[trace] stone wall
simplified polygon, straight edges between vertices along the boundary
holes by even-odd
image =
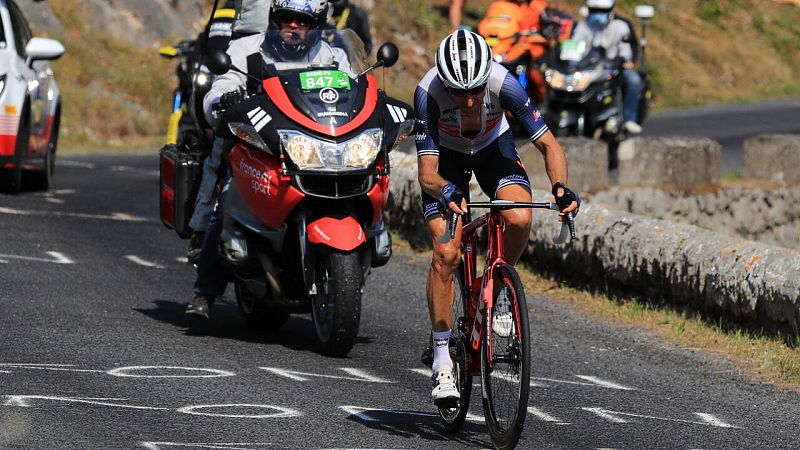
[[[761,135],[746,140],[743,145],[744,157],[744,169],[742,175],[746,178],[761,179],[781,182],[789,184],[800,184],[800,135],[784,135]],[[796,119],[800,121],[800,117]]]
[[[691,224],[709,230],[783,247],[800,250],[800,186],[775,188],[767,190],[755,188],[741,187],[726,188],[700,195],[686,195],[654,189],[614,189],[599,193],[591,197],[592,202],[606,203],[617,209],[637,214],[678,222]]]

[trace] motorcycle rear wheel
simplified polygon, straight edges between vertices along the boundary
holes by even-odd
[[[320,352],[326,356],[341,357],[346,356],[353,347],[359,330],[361,303],[361,291],[363,283],[363,278],[358,253],[332,250],[322,257],[322,262],[319,272],[318,293],[312,297],[312,319],[314,324]]]
[[[240,284],[236,283],[235,288],[235,292],[237,303],[241,318],[247,327],[255,331],[274,331],[278,329],[286,323],[290,315],[286,308],[278,306],[270,306],[262,299],[257,298]]]

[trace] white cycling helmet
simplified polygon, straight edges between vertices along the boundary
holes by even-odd
[[[612,10],[615,6],[615,0],[586,0],[585,4],[587,8],[591,9],[606,10]]]
[[[486,84],[490,76],[492,65],[492,51],[482,36],[470,31],[458,30],[446,37],[440,44],[435,56],[435,61],[439,78],[445,86],[452,89],[469,90]]]

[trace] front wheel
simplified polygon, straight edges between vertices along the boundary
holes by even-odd
[[[497,449],[510,449],[515,447],[522,433],[527,412],[530,383],[530,360],[529,325],[527,307],[524,291],[518,275],[511,265],[500,265],[495,269],[493,281],[493,311],[487,311],[486,326],[481,343],[481,379],[484,414],[491,439]]]
[[[342,252],[331,249],[322,259],[317,286],[317,294],[312,297],[312,317],[321,353],[328,356],[341,357],[346,356],[352,348],[358,333],[360,320],[361,300],[361,294],[363,283],[363,273],[357,252]]]
[[[28,154],[28,150],[30,133],[30,126],[27,111],[27,104],[20,116],[20,121],[16,139],[12,162],[13,166],[5,171],[0,171],[0,182],[2,190],[9,194],[15,195],[20,193],[22,189],[23,175],[23,170],[22,165]]]

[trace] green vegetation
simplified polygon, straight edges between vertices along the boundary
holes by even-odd
[[[723,102],[743,102],[800,94],[800,54],[797,50],[800,39],[800,7],[756,0],[710,0],[706,1],[664,0],[653,1],[619,0],[619,14],[632,19],[634,5],[650,3],[656,6],[656,16],[648,25],[648,66],[654,86],[654,110]],[[50,5],[65,26],[67,36],[60,36],[67,49],[65,56],[53,64],[64,98],[61,149],[98,149],[115,151],[156,148],[163,142],[170,106],[170,96],[176,82],[173,74],[176,62],[159,58],[154,47],[134,48],[94,31],[87,25],[85,5],[78,0],[50,0]],[[376,43],[392,40],[401,48],[401,59],[396,67],[385,71],[381,78],[390,94],[411,102],[414,86],[433,63],[433,51],[449,28],[446,0],[375,0],[371,18]],[[465,22],[475,26],[491,0],[469,0],[465,13]],[[550,5],[576,15],[582,0],[552,0]]]

